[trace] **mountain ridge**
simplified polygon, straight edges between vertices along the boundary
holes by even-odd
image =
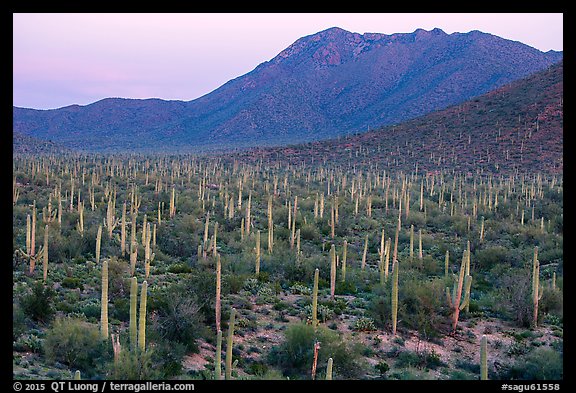
[[[192,149],[228,146],[241,147],[323,139],[388,124],[394,124],[462,101],[549,66],[562,57],[562,53],[544,53],[524,44],[477,31],[447,34],[440,29],[425,30],[387,35],[379,33],[353,33],[337,27],[331,28],[300,38],[270,60],[257,65],[252,71],[231,80],[209,93],[190,101],[147,99],[106,98],[85,106],[76,105],[45,111],[14,107],[14,131],[41,139],[50,139],[69,147],[95,150]]]

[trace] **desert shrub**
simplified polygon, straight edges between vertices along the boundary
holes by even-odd
[[[26,316],[21,306],[17,303],[13,303],[13,316],[12,323],[13,331],[12,329],[13,340],[16,340],[18,336],[22,334],[27,331]]]
[[[354,283],[349,280],[345,282],[339,281],[337,281],[335,287],[335,294],[338,295],[352,295],[357,293],[357,289]]]
[[[154,343],[154,349],[152,353],[151,359],[154,367],[159,373],[158,377],[164,379],[174,377],[182,373],[182,360],[187,351],[187,346],[179,342],[164,340],[159,340]]]
[[[18,337],[18,339],[14,341],[13,346],[13,351],[24,352],[41,353],[43,345],[43,340],[35,334],[31,333],[27,333],[22,335]]]
[[[333,318],[335,314],[333,310],[325,305],[321,304],[318,304],[317,309],[317,316],[319,321],[323,323]],[[312,306],[313,305],[309,304],[304,307],[303,311],[305,318],[312,320]]]
[[[246,279],[243,285],[243,289],[248,292],[252,294],[256,294],[258,291],[260,285],[257,279],[255,278],[249,278],[247,279]]]
[[[51,319],[54,313],[53,299],[56,294],[52,288],[43,285],[39,280],[32,288],[32,292],[24,297],[21,301],[22,308],[25,314],[35,321],[43,323],[48,323]]]
[[[496,281],[494,294],[495,298],[492,307],[494,311],[499,312],[503,314],[515,322],[518,326],[525,327],[529,327],[532,320],[533,309],[531,298],[531,271],[525,268],[521,269],[511,268],[504,274],[494,275]]]
[[[362,347],[342,340],[338,333],[321,326],[315,331],[311,325],[301,324],[292,324],[286,329],[284,342],[270,351],[268,357],[269,362],[281,368],[285,374],[298,378],[305,378],[309,377],[313,359],[314,343],[317,341],[321,342],[317,365],[319,372],[325,365],[329,357],[333,358],[335,375],[350,379],[357,379],[363,374],[364,363],[361,361]]]
[[[164,290],[156,292],[151,296],[150,311],[155,313],[152,318],[153,324],[153,328],[162,339],[182,344],[189,350],[194,351],[198,350],[196,340],[203,335],[206,327],[204,323],[204,317],[201,311],[195,293],[187,292],[185,286],[181,284],[175,284]]]
[[[129,269],[129,264],[126,260],[121,260],[115,257],[111,257],[109,261],[109,296],[111,300],[123,297],[129,294],[130,288]]]
[[[245,275],[229,274],[230,275],[225,275],[222,279],[225,284],[228,288],[229,289],[229,293],[235,294],[239,292],[243,287],[246,277]]]
[[[301,238],[302,240],[306,240],[313,241],[319,239],[320,235],[319,231],[315,225],[308,223],[310,224],[304,224],[300,229]]]
[[[352,330],[359,331],[375,331],[376,329],[374,322],[371,318],[363,317],[359,317],[354,323],[352,327]]]
[[[367,315],[373,320],[377,327],[382,328],[386,327],[390,323],[391,313],[391,299],[389,290],[384,290],[378,289],[375,295],[369,302],[367,310]]]
[[[83,281],[82,279],[74,277],[65,277],[62,281],[62,286],[66,288],[73,289],[77,288],[81,290],[84,288]]]
[[[563,379],[563,366],[562,355],[558,352],[549,348],[537,348],[529,354],[524,357],[518,358],[514,364],[503,371],[500,376],[503,379],[538,380],[558,380]]]
[[[274,287],[270,284],[266,284],[259,287],[256,294],[256,304],[269,304],[273,303],[277,299]]]
[[[294,283],[290,288],[290,292],[293,294],[297,294],[310,295],[312,294],[312,290],[308,287],[300,283]]]
[[[186,273],[190,273],[192,271],[191,267],[184,263],[172,263],[168,268],[168,272],[176,274]]]
[[[102,340],[98,326],[77,318],[62,318],[58,317],[54,322],[51,328],[47,331],[44,343],[44,351],[47,359],[51,362],[60,362],[65,364],[71,368],[79,369],[89,374],[95,373],[99,368],[102,359],[107,357],[106,342]]]
[[[399,318],[402,322],[403,326],[416,330],[424,337],[434,337],[438,336],[440,326],[444,319],[441,312],[443,306],[445,286],[442,279],[436,279],[424,281],[418,278],[414,279],[408,279],[403,281],[399,293]]]
[[[387,362],[381,361],[375,365],[375,369],[379,372],[381,378],[384,378],[386,373],[390,368],[390,367]]]
[[[494,265],[507,262],[508,253],[507,249],[501,246],[496,246],[478,250],[475,255],[475,258],[477,262],[479,267],[484,270],[490,270]]]
[[[406,350],[399,353],[395,365],[400,368],[413,367],[427,369],[435,369],[440,366],[445,365],[445,363],[441,360],[439,355],[434,351],[425,351],[420,353]]]
[[[561,291],[557,289],[553,289],[549,287],[544,287],[541,300],[539,302],[539,310],[544,314],[550,314],[561,318],[563,315],[563,296]]]
[[[114,362],[109,365],[109,374],[113,380],[150,380],[162,378],[161,372],[155,367],[152,360],[154,355],[154,350],[150,349],[144,352],[136,351],[121,351],[118,361]]]

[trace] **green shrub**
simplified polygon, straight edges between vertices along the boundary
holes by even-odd
[[[32,292],[24,297],[20,303],[25,314],[35,321],[43,323],[48,323],[51,319],[54,313],[53,299],[56,294],[54,290],[49,287],[42,284],[39,280],[32,288]]]
[[[81,290],[85,289],[84,288],[83,282],[80,278],[72,277],[65,277],[62,281],[62,285],[63,287],[72,289],[77,288]]]
[[[386,372],[390,369],[390,367],[386,362],[382,361],[379,361],[375,366],[376,370],[379,372],[381,377],[385,377]]]
[[[26,320],[26,316],[21,306],[17,303],[13,303],[13,313],[12,326],[13,328],[12,332],[13,336],[13,340],[15,340],[22,334],[27,331]]]
[[[539,302],[539,311],[543,314],[550,314],[562,318],[563,314],[563,296],[561,291],[557,289],[553,289],[548,287],[544,287],[542,295],[542,298]]]
[[[153,319],[153,329],[162,339],[183,344],[188,350],[198,352],[197,339],[203,335],[206,327],[204,323],[204,317],[201,311],[194,293],[188,292],[183,284],[175,284],[167,288],[155,292],[150,297],[150,311],[155,313],[157,317]]]
[[[168,272],[176,274],[186,273],[190,273],[192,271],[191,267],[186,264],[182,263],[173,263],[175,264],[171,264],[168,268]]]
[[[376,329],[374,322],[371,318],[364,317],[360,317],[355,321],[353,325],[352,330],[359,331],[375,331]]]
[[[47,359],[51,362],[60,362],[65,364],[71,368],[79,369],[91,375],[95,373],[101,364],[101,359],[107,357],[106,344],[101,338],[98,325],[89,323],[81,319],[75,318],[63,318],[59,317],[54,322],[51,328],[47,333],[44,342],[44,351]]]
[[[526,356],[520,358],[510,367],[504,370],[501,375],[501,379],[539,380],[559,380],[563,379],[563,366],[562,355],[558,352],[549,348],[537,348]]]
[[[145,352],[124,350],[120,353],[118,361],[111,363],[109,367],[110,369],[109,373],[112,379],[121,380],[147,380],[160,379],[163,377],[160,371],[154,365],[152,361],[154,354],[154,350],[149,349]]]
[[[273,348],[269,353],[268,358],[269,362],[281,368],[285,374],[298,378],[309,378],[313,359],[314,343],[318,340],[321,344],[318,356],[318,371],[324,367],[329,357],[333,358],[335,375],[348,379],[358,379],[364,372],[365,365],[362,356],[363,346],[344,341],[340,337],[338,333],[321,326],[315,332],[313,326],[299,323],[288,326],[285,333],[285,341],[280,345]]]

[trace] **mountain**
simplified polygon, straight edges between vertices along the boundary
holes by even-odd
[[[315,140],[353,133],[382,125],[395,124],[466,100],[543,69],[562,59],[562,52],[542,52],[524,44],[477,31],[448,34],[439,29],[428,31],[422,29],[403,34],[352,33],[339,28],[332,28],[299,39],[272,59],[259,65],[252,71],[228,82],[212,92],[192,101],[141,100],[109,98],[84,106],[75,105],[52,110],[37,110],[13,107],[13,131],[43,139],[49,139],[72,148],[99,151],[128,150],[191,150],[274,145]]]
[[[244,162],[261,162],[267,165],[298,165],[326,162],[343,167],[393,169],[400,169],[409,173],[415,169],[433,172],[446,169],[472,173],[481,172],[507,175],[519,172],[534,175],[540,173],[563,174],[563,60],[544,70],[462,103],[399,124],[383,127],[367,132],[325,140],[281,147],[255,148],[229,155],[228,159]]]

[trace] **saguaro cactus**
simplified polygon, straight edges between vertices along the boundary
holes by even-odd
[[[480,365],[481,373],[481,380],[488,380],[487,354],[487,338],[484,334],[481,339]]]
[[[255,272],[256,276],[258,276],[260,271],[261,253],[261,232],[259,229],[256,234],[256,240],[255,251],[256,255],[255,266]]]
[[[231,311],[228,331],[227,344],[226,357],[226,361],[225,380],[232,380],[232,353],[233,345],[234,325],[235,321],[236,309],[232,307]]]
[[[123,204],[122,210],[121,227],[121,253],[122,257],[124,257],[126,253],[126,200]]]
[[[245,235],[249,237],[250,232],[251,222],[251,197],[252,191],[250,191],[249,194],[248,202],[246,208],[245,227]]]
[[[316,329],[318,325],[317,311],[318,297],[318,288],[319,274],[319,270],[317,267],[315,270],[313,289],[312,298],[312,326]]]
[[[533,324],[536,328],[538,321],[538,313],[539,301],[542,297],[543,292],[543,288],[540,286],[539,281],[540,265],[538,259],[538,248],[539,247],[535,246],[534,251],[533,263],[532,284],[532,290],[533,312]]]
[[[43,255],[43,279],[44,283],[46,283],[48,270],[48,265],[49,261],[48,258],[49,254],[48,247],[48,242],[49,226],[45,224],[44,239],[44,243],[42,255]]]
[[[215,370],[214,379],[216,380],[220,380],[221,378],[221,356],[222,336],[222,332],[221,330],[217,330],[216,350],[215,359]]]
[[[316,341],[314,345],[313,360],[311,375],[312,380],[315,380],[317,364],[318,357],[318,353],[320,348],[320,342]]]
[[[399,268],[399,264],[397,260],[393,267],[392,282],[391,302],[392,308],[392,335],[396,335],[397,322],[398,302],[398,284]]]
[[[341,277],[342,282],[345,282],[346,278],[346,273],[347,253],[347,246],[348,244],[346,239],[345,238],[343,245],[342,264],[342,279]]]
[[[273,210],[273,198],[271,194],[268,199],[268,252],[272,254],[273,248],[273,218],[272,214]]]
[[[334,300],[335,296],[335,292],[336,272],[336,256],[335,245],[333,244],[332,243],[330,251],[331,265],[330,279],[331,289],[331,300]]]
[[[368,234],[366,234],[365,240],[363,253],[361,265],[361,270],[364,271],[365,269],[367,253],[368,245]]]
[[[464,250],[461,264],[458,281],[454,283],[452,294],[450,294],[450,289],[446,286],[446,294],[449,307],[452,311],[452,333],[456,332],[457,325],[460,311],[464,309],[468,303],[470,298],[470,288],[472,280],[472,276],[468,275],[465,276],[466,265],[467,261],[467,252]],[[462,291],[464,286],[465,291],[465,295],[462,301]]]
[[[145,247],[145,276],[146,280],[149,276],[150,270],[150,265],[152,261],[153,261],[155,257],[155,253],[153,253],[152,254],[150,242],[151,244],[150,227],[150,223],[148,223],[147,226],[147,233]]]
[[[419,258],[420,260],[423,259],[423,255],[422,238],[422,231],[423,230],[419,229]]]
[[[140,298],[139,321],[138,344],[140,351],[145,351],[146,335],[145,337],[146,329],[146,316],[147,294],[147,285],[148,287],[147,281],[144,281],[142,285]]]
[[[102,229],[102,225],[99,225],[99,226],[97,234],[96,243],[95,256],[96,264],[98,264],[99,263],[101,247]]]
[[[216,330],[220,332],[221,312],[221,264],[220,255],[217,255],[216,262],[216,295],[215,310]]]
[[[104,260],[102,264],[102,279],[101,302],[101,333],[102,339],[108,340],[108,260]]]
[[[136,276],[131,278],[130,295],[130,318],[129,327],[130,341],[131,349],[134,350],[137,348],[137,334],[138,330],[137,323],[137,299],[138,285]]]
[[[410,258],[412,259],[414,255],[414,225],[412,224],[410,228]]]
[[[324,379],[328,380],[332,380],[332,376],[333,360],[332,358],[329,358],[327,363],[326,378]]]

